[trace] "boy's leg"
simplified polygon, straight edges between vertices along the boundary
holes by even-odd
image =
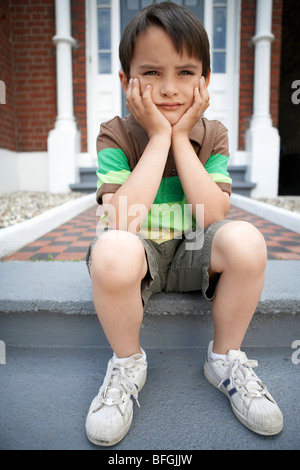
[[[246,222],[232,222],[222,226],[215,234],[212,245],[211,260],[209,273],[212,278],[215,273],[221,273],[216,290],[216,294],[212,306],[214,326],[214,352],[220,354],[226,354],[229,349],[239,349],[256,308],[262,291],[267,257],[266,245],[262,234],[252,225]]]
[[[133,234],[126,232],[109,231],[104,233],[93,248],[91,270],[94,304],[100,322],[107,338],[113,350],[118,357],[128,357],[141,351],[139,338],[141,325],[143,317],[143,307],[141,293],[141,282],[147,271],[147,263],[144,248],[139,238]]]
[[[251,225],[245,222],[233,222],[222,226],[215,234],[212,245],[210,270],[210,274],[221,273],[213,302],[213,316],[215,332],[214,339],[209,345],[203,373],[209,381],[229,398],[234,414],[247,427],[258,434],[267,435],[273,435],[279,433],[283,426],[283,419],[281,411],[263,383],[251,369],[257,366],[257,362],[248,359],[245,353],[239,350],[245,334],[254,313],[262,291],[267,254],[264,240],[260,232]]]
[[[108,340],[115,353],[109,362],[104,381],[98,393],[91,403],[86,420],[86,431],[88,439],[97,445],[110,446],[120,441],[127,433],[131,425],[133,414],[133,405],[132,398],[138,402],[138,394],[146,381],[147,369],[146,355],[140,346],[139,337],[143,314],[143,308],[141,294],[141,282],[147,271],[147,264],[144,248],[137,236],[126,232],[109,231],[104,233],[94,246],[92,252],[92,261],[90,272],[92,280],[94,305],[99,319]]]

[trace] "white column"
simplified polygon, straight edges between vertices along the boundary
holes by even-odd
[[[73,111],[73,91],[72,68],[72,48],[76,43],[75,39],[71,36],[71,21],[70,0],[56,0],[55,5],[56,34],[53,38],[53,41],[56,46],[57,78],[57,110],[58,112],[55,127],[58,128],[74,128],[75,122]]]
[[[70,0],[55,0],[56,35],[53,37],[53,41],[56,46],[57,112],[57,116],[54,129],[49,133],[48,142],[49,174],[49,190],[52,192],[64,192],[69,190],[69,185],[78,181],[78,172],[77,161],[80,148],[80,135],[77,129],[73,108],[73,87],[72,64],[72,48],[76,43],[75,39],[71,37],[71,19]]]
[[[272,25],[272,0],[258,0],[257,4],[256,23],[256,33],[252,40],[255,47],[254,92],[254,102],[253,115],[251,123],[251,127],[272,127],[272,123],[270,113],[270,82],[271,60],[271,43],[274,39],[274,35],[271,33]]]
[[[272,0],[257,0],[256,15],[256,33],[252,40],[255,47],[254,80],[254,97],[253,114],[250,126],[246,134],[246,150],[248,157],[248,164],[247,179],[256,184],[256,188],[252,190],[251,197],[276,197],[278,192],[278,182],[279,162],[280,142],[278,130],[272,126],[272,122],[270,112],[270,94],[271,60],[271,44],[274,38],[271,31],[272,27]]]

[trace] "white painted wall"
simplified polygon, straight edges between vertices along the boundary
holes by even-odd
[[[48,165],[48,152],[16,152],[5,149],[0,149],[0,192],[25,191],[49,191]]]

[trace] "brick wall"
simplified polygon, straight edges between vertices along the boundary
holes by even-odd
[[[254,47],[252,43],[252,39],[255,34],[256,6],[256,0],[242,0],[241,5],[241,28],[240,51],[240,83],[239,106],[239,150],[245,150],[245,132],[249,126],[251,117],[253,113],[253,93],[254,71]],[[273,124],[276,128],[278,124],[279,102],[280,76],[281,40],[282,8],[282,0],[273,0],[272,34],[276,37],[272,43],[271,58],[271,79],[270,110]]]
[[[14,115],[14,102],[13,79],[11,55],[10,28],[10,23],[9,0],[2,0],[0,3],[0,78],[5,84],[6,104],[0,104],[0,148],[5,148],[11,150],[15,150]]]
[[[240,50],[240,82],[239,105],[239,138],[238,145],[240,150],[245,150],[245,133],[249,125],[253,110],[253,91],[254,69],[254,50],[252,42],[252,39],[255,34],[256,2],[256,0],[242,0],[241,5],[241,27]]]
[[[56,50],[52,40],[55,33],[55,9],[54,0],[0,0],[0,79],[6,83],[6,105],[0,105],[0,147],[22,152],[31,151],[46,151],[49,131],[53,129],[57,112],[56,83]],[[86,151],[86,83],[85,60],[85,0],[72,0],[72,34],[78,42],[77,47],[73,50],[74,112],[82,138],[82,151]]]
[[[72,22],[72,36],[77,40],[77,46],[73,50],[73,84],[74,106],[74,114],[76,118],[77,125],[81,133],[81,152],[87,152],[87,119],[86,84],[86,60],[85,17],[85,0],[71,0]]]
[[[55,52],[52,41],[55,31],[54,0],[9,0],[10,18],[10,34],[12,61],[12,69],[14,88],[14,101],[15,113],[14,117],[15,137],[15,151],[46,151],[48,133],[53,127],[56,115]]]

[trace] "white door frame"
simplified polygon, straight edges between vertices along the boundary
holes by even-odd
[[[218,119],[228,128],[231,159],[231,164],[234,163],[234,156],[238,148],[239,105],[239,83],[240,61],[240,0],[228,0],[227,7],[226,68],[227,74],[212,73],[209,89],[212,98],[210,106],[204,115],[209,119]],[[213,0],[205,0],[204,15],[204,25],[208,34],[212,49],[213,23]],[[211,60],[213,58],[211,52]]]
[[[120,5],[119,0],[112,0],[111,16],[112,20],[111,40],[112,44],[112,74],[98,74],[98,67],[97,46],[98,42],[97,31],[97,4],[96,0],[86,0],[86,60],[87,116],[87,136],[88,156],[85,160],[87,166],[93,166],[97,164],[96,146],[96,139],[99,132],[101,122],[105,121],[115,116],[121,114],[121,89],[118,74],[120,68],[118,55],[118,51],[120,39]]]

